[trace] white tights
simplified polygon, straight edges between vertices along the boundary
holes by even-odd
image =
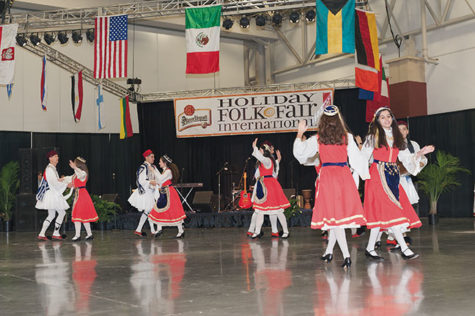
[[[54,220],[55,216],[56,218],[53,235],[56,236],[60,236],[60,235],[59,231],[63,222],[64,218],[66,214],[65,210],[54,210],[50,209],[52,210],[48,210],[48,215],[46,219],[44,220],[41,231],[40,230],[39,236],[44,237],[45,237],[46,230],[47,230],[50,225],[50,223]],[[57,212],[57,217],[56,215]]]
[[[325,256],[327,254],[333,254],[333,249],[337,241],[342,253],[344,258],[346,258],[350,257],[350,256],[346,239],[345,228],[336,227],[334,228],[330,228],[329,230],[328,243],[327,248],[325,252]]]

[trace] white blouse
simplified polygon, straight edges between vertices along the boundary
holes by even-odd
[[[407,148],[403,150],[399,150],[398,158],[410,174],[416,175],[422,170],[423,166],[421,166],[422,158],[417,156],[418,149],[413,155]],[[362,148],[361,151],[367,161],[371,163],[373,160],[372,156],[374,148],[374,135],[368,135]],[[384,129],[386,136],[386,140],[389,147],[393,147],[393,138],[392,129],[388,130]],[[425,161],[428,160],[424,157]]]
[[[173,177],[171,170],[167,168],[162,173],[158,172],[157,172],[156,176],[158,185],[161,187],[162,187],[163,183],[164,183],[169,180],[171,181]]]
[[[67,187],[67,185],[70,181],[67,180],[59,181],[59,176],[57,172],[57,170],[55,166],[51,164],[49,164],[46,169],[45,172],[46,181],[47,181],[49,188],[58,193],[63,193]]]
[[[302,139],[298,138],[295,139],[293,147],[293,152],[294,156],[301,164],[306,165],[317,165],[320,163],[317,156],[319,149],[318,141],[316,136],[313,136],[303,141]],[[361,153],[353,138],[352,134],[348,133],[347,136],[348,141],[347,150],[349,162],[350,167],[355,170],[358,175],[364,180],[368,179],[370,178],[369,174],[368,163],[364,156]]]
[[[270,158],[266,157],[261,153],[257,147],[254,147],[252,155],[263,164],[263,166],[267,169],[271,168],[272,164],[272,160]]]

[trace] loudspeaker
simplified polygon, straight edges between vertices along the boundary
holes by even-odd
[[[192,205],[196,212],[217,212],[217,195],[213,194],[213,191],[196,191],[193,200]]]
[[[286,199],[291,199],[293,195],[294,197],[296,193],[296,192],[295,188],[286,188],[288,189],[283,189],[283,191],[285,195],[288,198]]]
[[[35,207],[36,201],[36,195],[31,193],[21,193],[17,195],[15,216],[15,231],[26,232],[37,231],[39,226],[38,223],[38,211]]]
[[[34,153],[32,149],[28,148],[19,148],[20,164],[20,193],[32,193],[35,187],[33,182],[34,176],[33,177],[34,169],[33,171],[34,161]]]

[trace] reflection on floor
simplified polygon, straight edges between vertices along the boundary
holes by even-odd
[[[444,219],[435,228],[428,225],[411,233],[414,242],[413,249],[422,256],[414,261],[404,261],[398,253],[391,253],[385,246],[380,252],[385,259],[382,263],[371,262],[363,255],[367,236],[353,239],[348,235],[353,265],[348,273],[341,269],[342,258],[336,246],[334,262],[326,264],[319,260],[325,245],[318,232],[305,228],[293,228],[289,240],[271,239],[268,230],[260,241],[245,238],[245,229],[188,229],[186,239],[174,239],[175,232],[168,231],[159,239],[138,239],[129,231],[95,232],[95,240],[86,242],[57,241],[37,242],[33,233],[0,233],[0,315],[65,315],[69,314],[130,315],[400,315],[473,315],[475,308],[475,264],[475,250],[472,246],[475,240],[474,219]]]

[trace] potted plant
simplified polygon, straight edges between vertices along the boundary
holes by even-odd
[[[291,217],[295,216],[302,213],[302,212],[298,204],[298,200],[294,197],[293,197],[289,199],[290,206],[284,210],[284,213],[286,217],[287,221],[289,221]]]
[[[430,201],[429,220],[429,224],[434,225],[437,221],[437,205],[439,197],[444,193],[452,190],[457,186],[461,185],[457,178],[457,173],[462,172],[471,173],[468,169],[461,167],[459,158],[458,158],[448,153],[441,151],[437,151],[436,156],[436,161],[433,163],[429,163],[421,172],[418,176],[418,180],[419,188],[428,196]]]
[[[114,217],[121,209],[120,205],[114,202],[107,201],[102,199],[101,196],[91,195],[92,200],[95,208],[99,218],[98,223],[100,224],[98,225],[99,229],[104,230],[104,223],[108,223],[115,218]]]
[[[20,183],[18,175],[19,171],[19,163],[16,161],[12,161],[3,166],[0,172],[0,213],[3,219],[5,226],[4,231],[9,232],[9,225],[13,209],[15,205],[16,194]]]

